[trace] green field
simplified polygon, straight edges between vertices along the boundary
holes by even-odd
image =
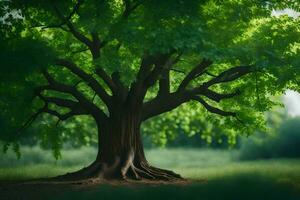
[[[174,170],[193,182],[186,185],[150,185],[152,186],[138,185],[95,185],[88,188],[82,187],[66,187],[56,186],[52,189],[58,194],[47,196],[51,199],[84,199],[88,198],[95,199],[118,199],[126,196],[126,199],[237,199],[300,199],[300,159],[281,159],[246,161],[238,161],[238,151],[213,150],[181,149],[153,149],[145,151],[149,160],[153,165]],[[90,148],[84,148],[77,150],[63,150],[63,160],[56,161],[51,157],[51,153],[47,151],[42,151],[38,148],[32,149],[24,149],[24,156],[18,161],[16,161],[13,154],[1,155],[0,170],[0,178],[2,181],[7,180],[11,181],[53,176],[78,169],[87,164],[92,160],[95,155],[94,149]],[[40,191],[53,191],[46,186],[39,186],[37,191],[24,187],[21,194],[17,192],[13,195],[30,195],[39,198]]]

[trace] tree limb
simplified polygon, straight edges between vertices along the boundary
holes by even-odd
[[[163,70],[162,69],[161,75],[159,81],[159,90],[157,95],[159,96],[163,96],[170,93],[170,70],[172,70],[173,65],[177,63],[179,60],[182,54],[183,53],[179,53],[173,60],[171,58],[167,63]]]
[[[218,102],[223,99],[230,98],[240,94],[240,90],[233,93],[225,94],[220,94],[211,90],[207,89],[212,85],[221,83],[230,82],[235,80],[243,76],[252,72],[254,72],[254,69],[250,66],[237,66],[224,71],[210,80],[204,83],[197,87],[196,87],[186,91],[192,95],[190,96],[200,95],[204,95],[213,100]]]
[[[199,96],[195,96],[193,97],[192,98],[192,99],[197,101],[201,103],[206,109],[207,110],[212,113],[218,114],[224,116],[231,116],[236,117],[236,113],[232,112],[228,112],[212,106],[210,105],[200,97]]]
[[[206,68],[210,66],[212,63],[213,62],[209,60],[204,58],[201,63],[197,65],[188,73],[179,86],[178,91],[181,91],[185,89],[191,81],[199,76],[204,73]]]
[[[128,96],[127,100],[133,104],[133,105],[137,103],[142,104],[147,91],[159,78],[164,69],[164,67],[166,67],[168,62],[171,55],[171,53],[169,54],[162,54],[153,56],[145,56],[142,60],[141,66],[139,71],[137,75],[137,80],[131,86]]]
[[[44,97],[43,95],[42,99],[46,102],[51,103],[53,103],[59,106],[66,107],[72,109],[79,105],[79,103],[72,100],[58,98],[56,97]]]
[[[117,86],[116,85],[112,79],[106,72],[102,67],[98,66],[96,66],[96,70],[95,71],[98,76],[102,79],[111,90],[113,94],[116,94],[117,90]]]
[[[159,88],[158,95],[161,96],[162,96],[166,94],[170,93],[170,72],[171,71],[167,70],[163,72],[161,78],[159,80]]]
[[[60,113],[47,107],[44,111],[44,113],[48,113],[49,114],[57,117],[60,121],[64,121],[76,115],[80,115],[83,113],[78,113],[72,110],[71,111],[64,114],[60,114]]]
[[[24,130],[30,126],[37,118],[37,117],[43,113],[45,109],[46,103],[45,106],[39,109],[39,110],[29,117],[27,121],[25,121],[25,123],[17,130],[17,134],[21,133]]]
[[[82,94],[74,87],[60,83],[54,80],[49,73],[45,70],[44,69],[43,74],[48,82],[50,84],[48,85],[42,86],[37,89],[37,92],[40,93],[45,90],[52,90],[69,94],[76,98],[83,107],[91,114],[95,117],[102,119],[106,118],[106,114],[100,109],[95,105],[92,103]]]
[[[125,7],[122,17],[124,18],[128,18],[131,13],[140,5],[142,4],[142,1],[140,0],[134,1],[136,2],[131,2],[131,0],[123,0],[123,2],[125,6]]]
[[[178,72],[179,73],[186,74],[183,70],[175,69],[176,68],[171,68],[170,71]]]
[[[85,109],[81,107],[80,103],[70,100],[53,97],[45,97],[40,94],[38,94],[38,95],[43,102],[44,100],[44,106],[28,118],[28,119],[17,132],[18,133],[19,133],[27,128],[36,120],[38,116],[44,113],[47,113],[55,116],[59,118],[59,120],[63,121],[71,117],[78,115],[84,115],[89,114]],[[67,113],[63,114],[61,114],[56,111],[52,110],[48,108],[49,103],[53,103],[59,106],[68,107],[71,111]]]
[[[200,94],[203,95],[214,101],[219,102],[224,99],[229,99],[242,93],[238,90],[236,92],[223,94],[213,91],[209,89],[206,89]]]
[[[74,63],[64,59],[58,59],[56,62],[57,65],[63,66],[70,70],[71,72],[75,74],[86,82],[97,94],[109,108],[111,105],[111,98],[106,92],[104,88],[99,84],[97,80],[93,78],[94,77],[90,75],[85,72],[77,66]]]
[[[142,119],[143,121],[158,115],[172,110],[184,103],[189,101],[190,99],[188,93],[174,92],[172,93],[170,93],[163,96],[158,96],[153,99],[149,101],[144,103],[143,106]]]
[[[171,61],[169,60],[171,56],[171,54],[163,54],[156,57],[156,59],[154,61],[154,68],[151,72],[145,79],[143,84],[147,89],[153,85],[154,85],[157,80],[158,80],[159,76],[163,73],[164,69],[168,69],[170,65]]]
[[[71,22],[61,14],[57,7],[54,5],[55,10],[60,19],[64,22],[61,23],[67,25],[67,28],[68,26],[70,32],[72,33],[74,37],[85,44],[90,47],[92,42],[91,41],[91,40],[86,37],[75,29],[75,28]]]
[[[252,72],[254,72],[254,70],[251,65],[247,66],[239,66],[231,68],[221,73],[217,76],[209,81],[203,84],[203,86],[207,88],[211,86],[212,85],[220,83],[229,82],[237,79],[243,76]]]
[[[71,54],[74,55],[78,53],[84,52],[89,50],[89,48],[84,48],[84,49],[73,51],[72,50]]]
[[[83,1],[84,0],[78,0],[76,4],[73,9],[73,10],[68,17],[64,17],[64,16],[59,10],[57,6],[53,3],[53,7],[57,15],[60,19],[63,22],[58,26],[66,25],[69,29],[69,30],[73,35],[76,39],[82,42],[88,46],[90,49],[92,46],[92,41],[78,31],[77,31],[73,25],[70,21],[71,17],[78,11],[79,7]]]
[[[108,41],[100,41],[99,36],[96,32],[92,32],[91,35],[92,39],[90,39],[83,34],[78,31],[75,27],[71,21],[72,16],[76,13],[78,12],[79,8],[83,2],[83,0],[77,0],[77,2],[73,8],[70,14],[66,17],[60,11],[54,2],[52,5],[56,14],[61,21],[61,23],[56,25],[52,25],[42,27],[44,28],[60,28],[64,30],[65,31],[69,32],[79,41],[85,44],[89,49],[94,59],[100,57],[100,49],[106,45]],[[66,25],[68,29],[64,29],[63,26]]]
[[[162,113],[167,112],[177,107],[182,104],[191,100],[196,100],[203,104],[208,111],[227,116],[235,116],[235,114],[231,112],[226,112],[212,106],[196,95],[203,95],[210,99],[214,101],[219,102],[224,99],[228,99],[240,94],[239,89],[235,92],[222,94],[209,89],[207,88],[214,84],[232,81],[242,76],[252,72],[253,70],[250,66],[238,67],[234,67],[230,69],[223,72],[209,81],[197,87],[190,89],[185,89],[189,82],[196,77],[204,73],[206,68],[211,65],[211,61],[206,63],[206,61],[202,61],[199,65],[194,68],[185,78],[178,90],[174,93],[170,93],[162,98],[159,95],[153,99],[143,104],[143,120],[145,120]]]

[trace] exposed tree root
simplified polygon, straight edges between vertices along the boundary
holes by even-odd
[[[121,166],[121,178],[126,180],[127,178],[131,178],[137,180],[143,179],[158,180],[171,181],[182,180],[183,178],[179,175],[169,170],[160,169],[155,167],[150,166],[146,160],[144,159],[140,160],[140,159],[135,160],[135,158],[134,151],[130,150],[125,160]]]
[[[86,181],[95,179],[96,180],[142,180],[165,181],[177,181],[184,180],[180,175],[173,172],[169,170],[162,169],[151,166],[146,162],[134,162],[134,156],[128,156],[125,162],[120,162],[119,156],[116,158],[114,163],[110,165],[105,163],[95,162],[88,166],[78,171],[55,177],[48,179],[44,180],[53,181]]]

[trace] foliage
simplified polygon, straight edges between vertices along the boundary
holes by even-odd
[[[224,123],[231,123],[225,119],[216,119],[212,117],[207,116],[203,117],[204,109],[194,104],[195,105],[184,105],[179,108],[174,110],[170,113],[163,116],[159,116],[151,120],[145,122],[145,123],[142,127],[145,139],[157,146],[179,146],[180,147],[185,145],[188,146],[222,146],[234,146],[236,142],[236,137],[235,133],[225,128],[226,124]],[[160,130],[160,131],[153,135],[154,130]],[[209,118],[210,123],[206,123]],[[177,117],[183,115],[183,117]],[[176,140],[178,143],[176,145]]]
[[[171,112],[165,113],[153,119],[149,119],[143,126],[143,132],[153,137],[156,142],[162,144],[166,143],[167,135],[173,135],[182,130],[190,135],[201,132],[202,138],[209,142],[215,138],[217,142],[226,135],[229,144],[234,144],[236,136],[241,134],[248,135],[258,128],[263,129],[265,124],[263,113],[278,103],[271,100],[270,95],[280,94],[288,88],[299,91],[299,56],[300,32],[299,19],[286,16],[275,17],[270,15],[273,9],[291,8],[297,10],[300,6],[297,0],[286,1],[234,0],[229,1],[199,0],[168,0],[162,1],[154,0],[132,1],[109,0],[103,1],[90,0],[82,2],[79,10],[73,9],[78,1],[0,1],[6,6],[1,8],[0,14],[4,16],[10,10],[16,10],[21,12],[22,17],[9,16],[1,25],[0,54],[1,63],[0,72],[0,124],[1,130],[0,139],[9,143],[33,136],[44,145],[53,148],[55,157],[59,157],[59,150],[64,142],[74,140],[75,145],[95,143],[96,128],[92,118],[79,116],[57,123],[57,116],[65,114],[70,110],[51,104],[51,108],[59,110],[55,117],[45,114],[36,119],[31,127],[22,132],[18,130],[35,113],[44,105],[43,99],[36,97],[36,87],[45,85],[46,81],[42,74],[46,70],[58,81],[76,87],[88,101],[92,102],[107,115],[109,111],[104,101],[90,87],[86,82],[82,81],[68,70],[55,64],[57,57],[71,60],[89,75],[93,76],[110,95],[109,87],[98,77],[94,76],[97,68],[105,70],[110,77],[118,71],[121,76],[121,81],[128,89],[135,80],[144,55],[168,54],[174,51],[182,54],[179,61],[171,72],[171,92],[175,92],[184,78],[187,73],[204,58],[214,61],[206,74],[192,81],[188,88],[193,88],[210,80],[222,72],[236,66],[255,66],[255,72],[225,83],[212,85],[210,89],[218,93],[241,91],[241,95],[217,102],[205,97],[205,101],[219,109],[236,113],[236,117],[228,117],[218,116],[209,112],[196,101],[190,101]],[[101,40],[101,57],[96,59],[84,44],[86,40],[93,40],[99,36]],[[74,101],[74,97],[59,92],[43,91],[42,96],[58,97]],[[157,82],[148,91],[144,101],[148,101],[155,97],[159,87]],[[125,8],[128,2],[135,6],[131,13]],[[58,10],[65,15],[62,23]],[[78,33],[86,36],[84,40]]]
[[[4,169],[11,168],[19,167],[21,168],[25,166],[29,168],[35,165],[44,165],[55,166],[65,168],[72,167],[72,168],[84,166],[88,165],[96,156],[97,151],[95,147],[87,147],[76,148],[76,149],[64,147],[61,152],[63,159],[57,160],[52,155],[51,151],[42,148],[36,145],[34,146],[24,146],[19,147],[22,152],[22,157],[18,159],[14,154],[13,150],[9,151],[5,154],[1,152],[0,168]]]
[[[240,154],[240,158],[245,160],[250,159],[257,159],[276,158],[280,157],[289,158],[300,158],[300,147],[299,149],[300,141],[300,117],[296,117],[292,118],[282,119],[280,123],[276,122],[271,126],[269,132],[265,133],[259,132],[254,135],[250,138],[243,140],[241,144]]]

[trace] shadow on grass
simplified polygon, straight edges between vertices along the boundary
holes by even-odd
[[[109,185],[96,186],[87,190],[82,189],[75,191],[64,193],[54,198],[57,199],[128,199],[132,200],[139,199],[147,199],[151,200],[162,199],[166,200],[169,199],[175,200],[180,199],[199,199],[203,200],[210,199],[208,200],[219,199],[229,199],[231,200],[236,199],[251,200],[260,199],[267,200],[265,199],[276,200],[274,199],[283,200],[293,200],[300,199],[300,192],[294,184],[290,182],[280,182],[253,175],[252,176],[248,175],[241,175],[233,177],[225,177],[221,179],[208,181],[208,182],[197,183],[197,182],[187,185],[163,185],[147,186],[143,185],[123,186],[107,186]]]
[[[176,185],[160,185],[156,184],[150,185],[141,184],[119,185],[95,185],[89,186],[87,185],[79,186],[59,184],[27,185],[11,186],[5,186],[0,189],[0,199],[50,199],[61,200],[70,199],[74,200],[79,199],[119,199],[142,200],[155,200],[159,199],[168,200],[175,200],[186,199],[191,200],[195,199],[204,200],[230,200],[240,199],[247,200],[277,200],[300,200],[300,182],[292,179],[278,180],[267,178],[253,174],[245,174],[243,175],[228,176],[206,182],[196,181],[188,184]]]

